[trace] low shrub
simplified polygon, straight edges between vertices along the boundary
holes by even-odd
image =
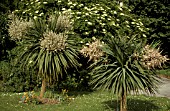
[[[36,89],[39,87],[40,82],[39,81],[41,80],[37,79],[36,72],[36,70],[28,70],[24,71],[20,68],[20,64],[22,64],[23,63],[15,64],[16,59],[15,59],[18,52],[17,53],[16,48],[14,48],[14,49],[8,52],[9,53],[8,57],[9,59],[2,61],[0,61],[0,78],[1,83],[2,83],[0,87],[0,91],[9,92],[20,92],[27,91],[31,90]]]

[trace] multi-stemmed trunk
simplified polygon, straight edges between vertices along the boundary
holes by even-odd
[[[44,79],[43,78],[42,83],[40,95],[40,96],[38,97],[43,98],[45,92],[46,86],[46,80]]]
[[[123,91],[120,101],[120,111],[127,111],[127,94],[124,92]]]

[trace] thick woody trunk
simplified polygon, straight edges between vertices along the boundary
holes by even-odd
[[[44,79],[43,78],[42,83],[40,95],[40,98],[43,98],[45,92],[46,86],[46,80]]]
[[[126,93],[123,93],[120,101],[120,111],[127,111],[127,98],[125,97],[127,97]]]

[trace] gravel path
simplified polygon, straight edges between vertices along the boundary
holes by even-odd
[[[149,95],[151,94],[148,95],[147,93],[141,91],[141,93],[139,90],[139,95],[142,94],[149,96],[163,97],[169,98],[170,100],[170,79],[162,78],[159,80],[161,81],[158,87],[158,92],[157,93],[153,95],[154,94]],[[133,91],[131,94],[133,95]]]
[[[170,79],[163,78],[161,79],[162,83],[161,82],[158,89],[158,93],[156,93],[156,96],[161,97],[166,97],[170,99]]]

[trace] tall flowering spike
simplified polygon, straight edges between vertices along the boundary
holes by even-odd
[[[146,45],[141,52],[141,54],[135,54],[136,58],[140,59],[141,63],[142,61],[143,66],[147,68],[148,69],[156,68],[157,67],[161,68],[163,63],[164,63],[168,60],[170,60],[165,56],[161,55],[161,51],[160,53],[159,48],[158,49],[154,48],[153,49],[150,45]]]
[[[100,40],[96,39],[95,41],[91,43],[89,43],[85,44],[89,46],[85,46],[82,48],[83,49],[79,51],[86,57],[89,57],[89,61],[94,60],[94,61],[99,59],[100,57],[104,55],[103,51],[101,50],[101,46],[102,47],[104,43],[101,43]]]
[[[27,34],[28,28],[29,28],[33,26],[33,22],[31,21],[20,20],[16,17],[15,19],[12,19],[11,23],[9,25],[8,31],[11,38],[11,39],[16,40],[20,40],[24,38],[25,38],[26,32]]]
[[[71,29],[71,23],[68,15],[60,15],[57,20],[57,22],[56,27],[62,30],[62,29],[69,30]]]
[[[44,39],[42,39],[40,45],[42,46],[40,47],[50,51],[60,51],[65,50],[67,43],[66,44],[67,37],[68,36],[63,33],[56,34],[56,33],[52,31],[48,31],[43,34]]]

